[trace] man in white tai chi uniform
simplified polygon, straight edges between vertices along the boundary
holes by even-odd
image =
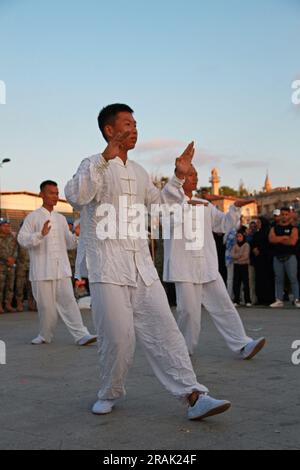
[[[176,223],[183,226],[185,222],[184,217],[174,216],[171,231],[171,238],[164,240],[164,281],[175,283],[177,300],[178,325],[185,338],[189,352],[192,356],[198,343],[201,327],[201,308],[203,304],[211,316],[218,330],[224,338],[228,346],[233,352],[237,353],[244,359],[251,359],[263,348],[266,342],[264,338],[254,341],[246,335],[241,319],[229,295],[219,271],[217,251],[213,233],[225,233],[238,226],[241,214],[240,208],[253,201],[237,200],[226,215],[211,204],[204,200],[193,198],[193,193],[197,188],[198,177],[196,169],[192,167],[181,190],[185,200],[183,210],[191,213],[195,223],[197,205],[203,206],[204,216],[202,221],[204,225],[204,244],[202,248],[192,245],[191,234],[184,238],[178,239],[174,236]]]
[[[137,129],[132,109],[126,105],[115,104],[106,107],[99,113],[98,122],[101,131],[108,144],[104,152],[83,160],[75,176],[68,183],[65,189],[66,198],[75,207],[84,211],[85,224],[82,219],[78,257],[84,250],[88,269],[93,311],[97,328],[100,360],[100,388],[97,401],[91,410],[96,414],[106,414],[111,412],[116,400],[123,396],[126,377],[134,355],[136,337],[140,340],[149,361],[158,379],[173,395],[186,399],[189,404],[188,415],[189,419],[200,419],[224,412],[231,407],[229,402],[216,400],[208,396],[206,387],[198,383],[192,367],[185,342],[170,309],[165,292],[160,282],[149,252],[148,240],[132,235],[134,222],[128,222],[128,236],[117,236],[99,237],[99,227],[104,219],[104,212],[112,206],[116,213],[123,221],[119,204],[121,196],[130,211],[135,203],[148,207],[162,201],[170,203],[183,202],[181,189],[185,176],[189,172],[194,150],[194,143],[190,144],[181,157],[176,160],[176,174],[162,193],[155,187],[146,171],[139,164],[127,159],[128,151],[135,147],[137,140]]]
[[[34,297],[37,303],[40,323],[40,331],[38,336],[32,340],[32,344],[37,345],[51,343],[59,314],[78,345],[83,346],[96,342],[98,336],[91,335],[83,324],[80,311],[74,296],[71,278],[71,269],[68,257],[67,250],[77,248],[77,237],[70,232],[66,218],[53,210],[59,199],[59,191],[56,183],[52,181],[46,181],[41,184],[40,196],[43,200],[43,206],[30,214],[26,217],[18,236],[18,243],[29,250],[30,260],[30,279]]]

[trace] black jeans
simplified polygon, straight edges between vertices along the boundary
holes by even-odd
[[[241,265],[235,264],[234,267],[234,284],[233,288],[234,292],[234,302],[238,304],[240,303],[241,286],[243,283],[244,289],[245,301],[247,305],[247,303],[251,303],[249,283],[249,266],[247,265]]]

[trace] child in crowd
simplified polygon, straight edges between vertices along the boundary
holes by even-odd
[[[237,242],[232,251],[232,256],[234,260],[234,300],[235,306],[240,306],[241,286],[243,283],[246,307],[252,307],[250,295],[249,278],[250,252],[250,246],[246,239],[246,233],[242,230],[238,230],[236,238]]]

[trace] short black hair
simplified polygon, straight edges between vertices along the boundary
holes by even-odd
[[[282,213],[283,211],[286,212],[291,212],[290,208],[285,206],[286,207],[282,207],[281,210]]]
[[[51,186],[56,186],[57,188],[58,184],[57,183],[51,180],[45,180],[47,181],[43,181],[40,186],[40,191],[42,192],[46,186],[50,185]]]
[[[246,228],[241,228],[237,231],[237,235],[243,235],[244,238],[246,238],[246,232],[247,228],[245,227]]]
[[[134,112],[128,105],[124,104],[116,103],[117,104],[112,104],[105,107],[101,110],[98,116],[98,125],[101,132],[105,140],[107,140],[106,136],[105,135],[104,129],[106,125],[113,125],[115,121],[115,119],[118,113],[123,112],[127,112],[133,114]]]

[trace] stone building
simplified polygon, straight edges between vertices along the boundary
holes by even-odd
[[[263,215],[268,217],[272,217],[273,212],[275,209],[279,209],[284,206],[289,207],[293,207],[298,213],[300,216],[300,188],[296,188],[284,187],[273,188],[270,180],[269,175],[267,175],[263,190],[262,192],[255,196],[258,203],[258,211],[260,215]]]

